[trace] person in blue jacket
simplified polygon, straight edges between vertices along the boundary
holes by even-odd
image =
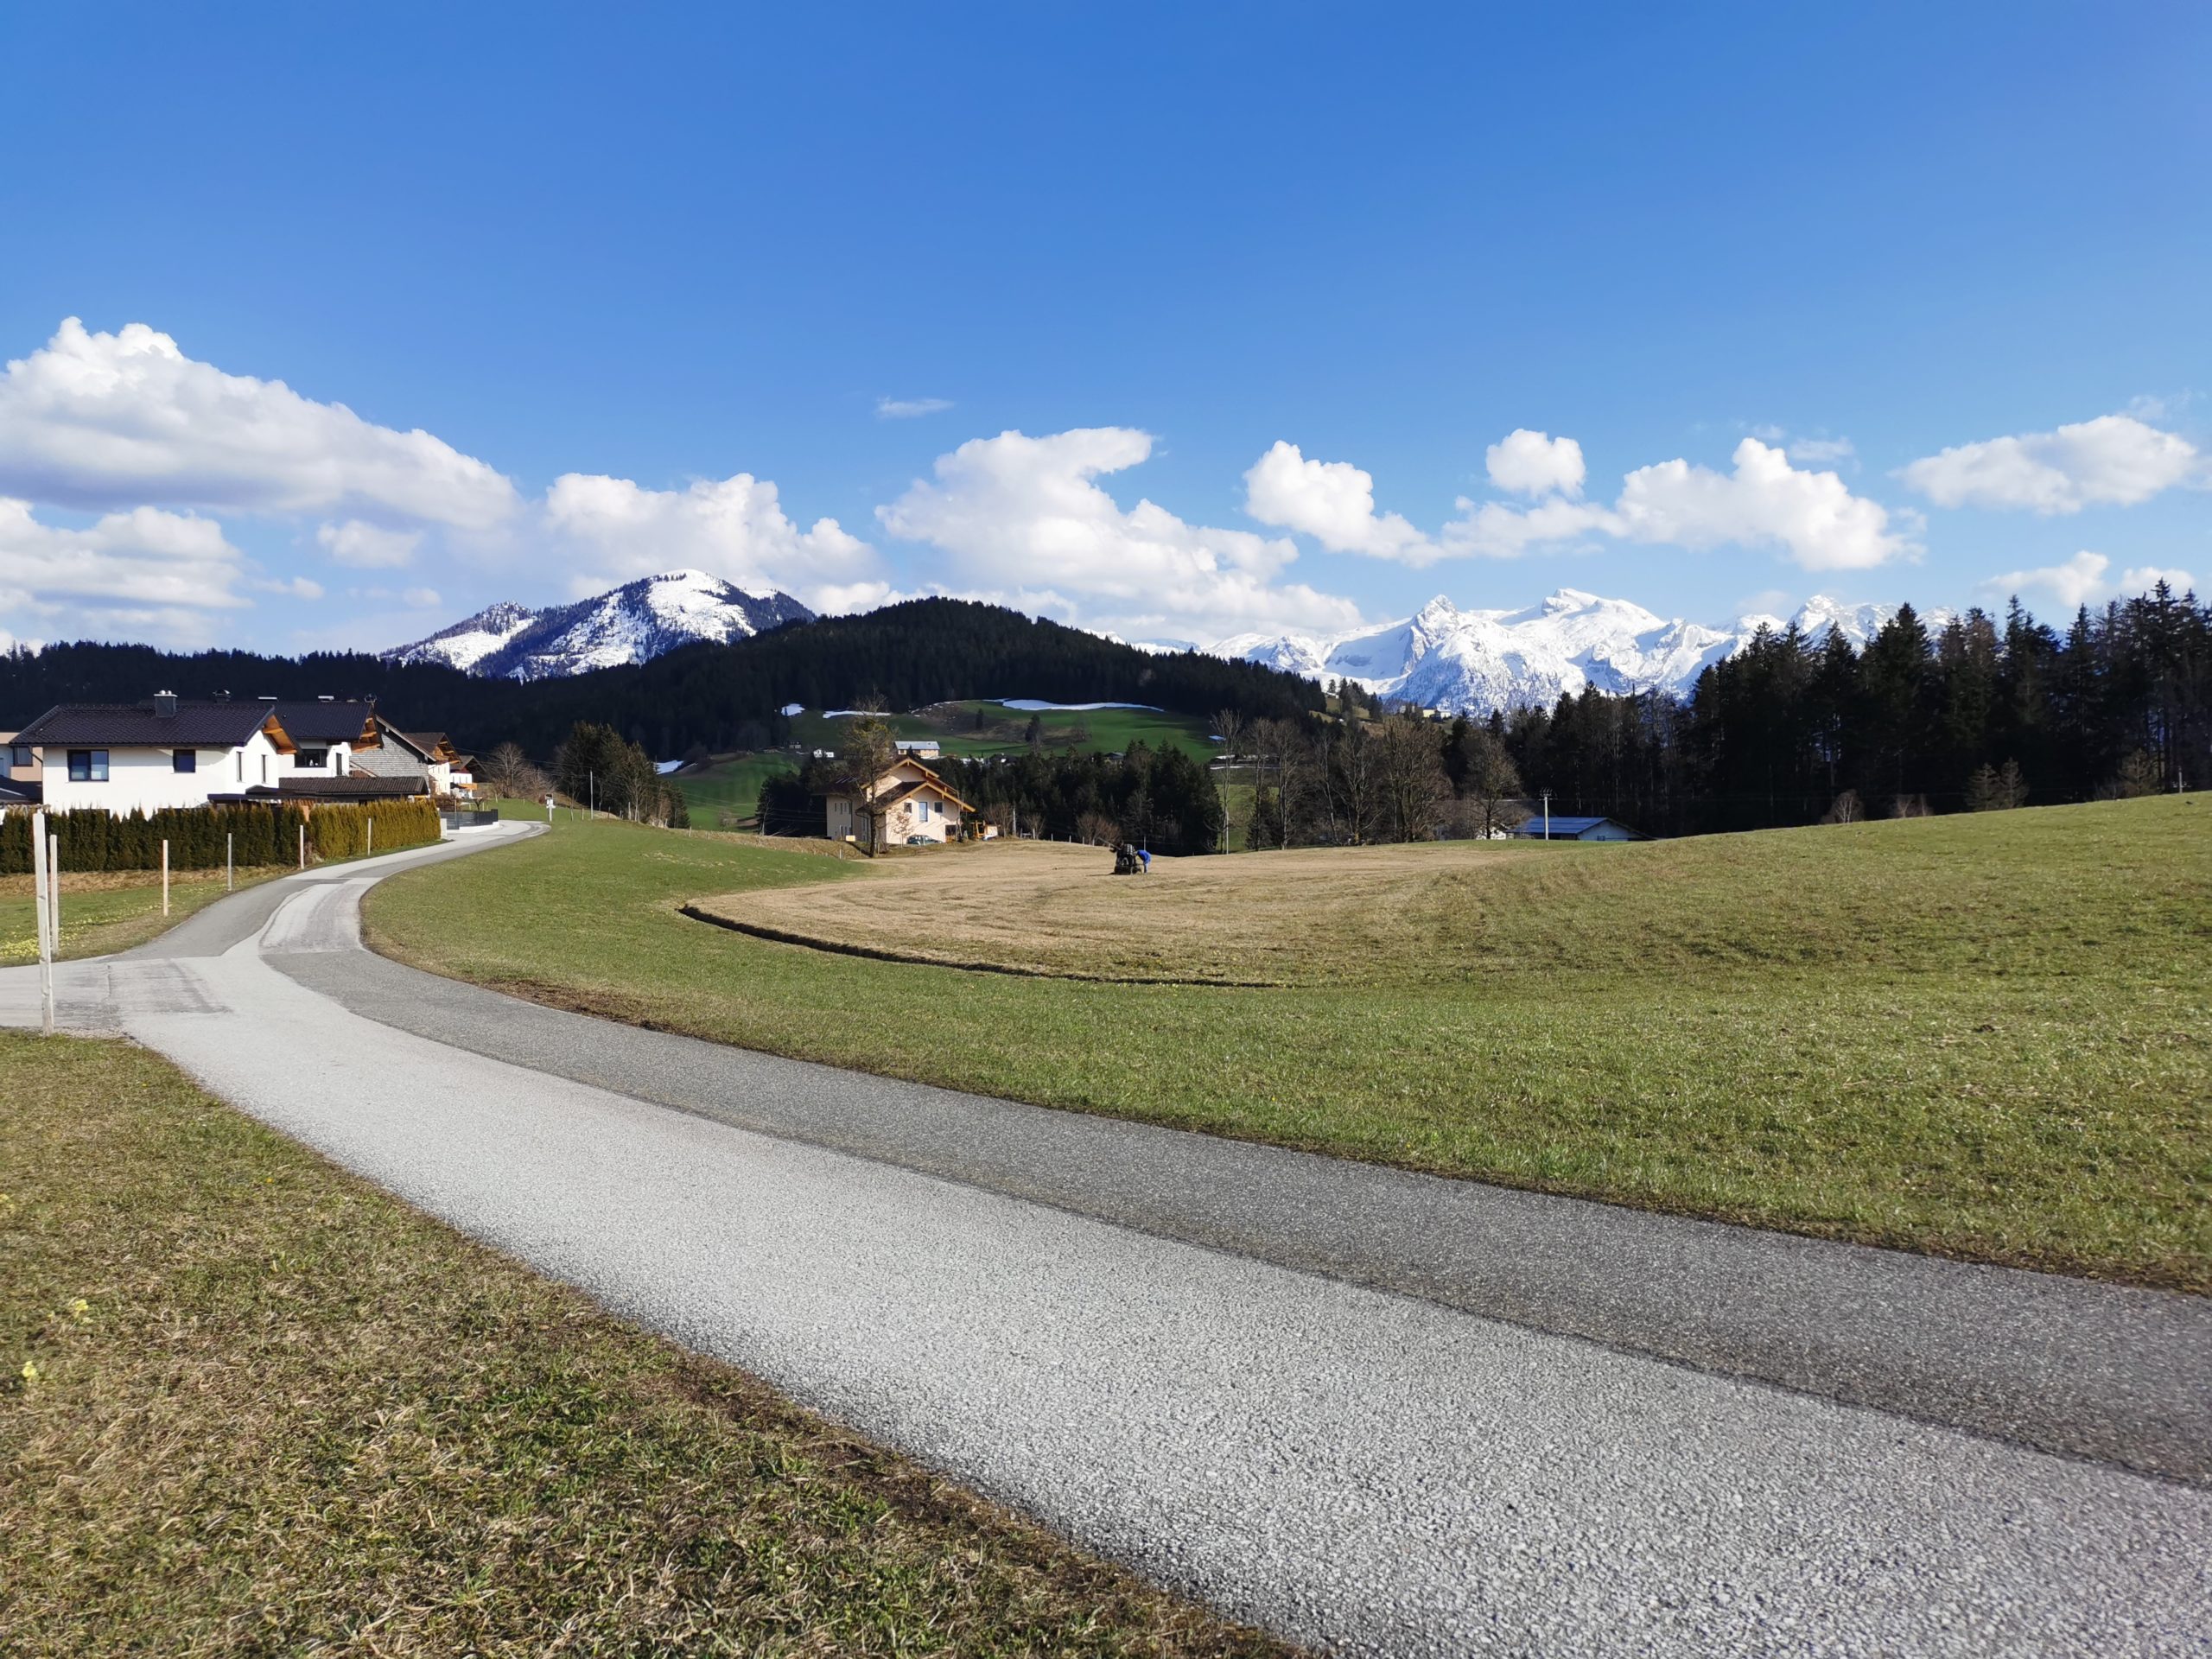
[[[1147,849],[1139,849],[1138,856],[1142,867],[1142,874],[1148,875],[1151,855]]]

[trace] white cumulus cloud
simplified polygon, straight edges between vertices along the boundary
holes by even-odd
[[[246,559],[214,520],[145,506],[109,514],[86,528],[59,527],[38,520],[28,501],[0,496],[0,615],[38,619],[41,637],[154,638],[172,645],[194,645],[207,640],[212,614],[245,607],[250,602],[236,590],[245,579]]]
[[[420,429],[404,432],[365,421],[342,404],[314,402],[277,381],[234,375],[186,356],[173,338],[136,322],[113,334],[91,332],[70,317],[41,350],[9,363],[0,383],[0,493],[91,512],[149,503],[261,512],[352,512],[483,531],[505,521],[518,505],[513,485],[491,467]]]
[[[931,543],[950,556],[956,577],[967,587],[1037,597],[1024,607],[1042,610],[1045,593],[1062,601],[1089,626],[1109,626],[1127,637],[1148,637],[1171,626],[1188,634],[1222,633],[1255,626],[1332,628],[1353,626],[1361,619],[1351,601],[1277,580],[1298,556],[1294,543],[1249,531],[1192,524],[1146,499],[1125,510],[1096,480],[1141,464],[1151,453],[1153,438],[1143,431],[1108,426],[1032,437],[1016,430],[969,441],[935,461],[933,480],[915,481],[898,500],[877,511],[886,531],[900,539]]]
[[[1581,493],[1586,475],[1584,456],[1577,440],[1519,428],[1486,449],[1486,472],[1494,486],[1515,493],[1535,496],[1555,493],[1574,497]]]
[[[682,490],[655,490],[615,476],[569,474],[557,478],[546,496],[543,518],[552,531],[573,545],[585,563],[571,584],[580,596],[628,579],[693,565],[744,586],[779,588],[813,605],[817,597],[837,597],[855,581],[873,578],[874,550],[826,517],[803,531],[784,512],[775,483],[741,473],[721,480],[700,480]]]
[[[1733,472],[1725,474],[1676,459],[1628,474],[1615,508],[1624,535],[1635,541],[1700,548],[1726,544],[1778,546],[1802,568],[1816,570],[1868,569],[1920,551],[1912,537],[1878,502],[1853,495],[1835,472],[1796,469],[1783,449],[1746,436],[1733,452]]]
[[[2042,433],[2010,435],[1950,448],[1907,465],[1897,474],[1908,486],[1942,507],[1974,506],[2030,510],[2046,516],[2074,513],[2093,505],[2133,505],[2171,487],[2204,478],[2203,457],[2190,442],[2128,414],[2113,414]]]
[[[422,539],[421,531],[388,529],[355,518],[340,523],[324,523],[317,528],[316,540],[336,564],[358,569],[397,569],[410,564]]]
[[[1612,506],[1580,500],[1585,469],[1579,443],[1523,429],[1487,451],[1492,481],[1538,499],[1528,505],[1459,499],[1458,517],[1429,537],[1397,514],[1377,512],[1370,474],[1348,463],[1308,461],[1295,446],[1279,442],[1246,475],[1249,510],[1262,520],[1307,533],[1334,550],[1363,552],[1421,566],[1444,556],[1515,557],[1536,547],[1562,545],[1594,537],[1697,549],[1727,544],[1775,547],[1808,569],[1859,569],[1918,554],[1916,514],[1896,516],[1872,499],[1854,495],[1836,473],[1798,468],[1782,448],[1750,436],[1739,442],[1726,474],[1678,459],[1632,471]]]
[[[2102,553],[2084,550],[2054,566],[2015,570],[1992,577],[1979,585],[1984,591],[2002,596],[2037,588],[2048,593],[2068,610],[2113,599],[2144,594],[2163,580],[2177,594],[2194,589],[2194,577],[2186,570],[2145,566],[2128,568],[2114,581],[2107,580],[2112,561]]]
[[[1400,514],[1376,512],[1371,474],[1350,463],[1306,459],[1298,446],[1279,440],[1245,473],[1246,512],[1258,522],[1311,535],[1327,549],[1421,563],[1426,537]]]
[[[243,574],[244,555],[229,543],[216,521],[149,507],[109,514],[86,529],[67,529],[41,523],[27,501],[0,497],[0,587],[35,604],[59,599],[215,608],[236,607],[248,602],[232,590]]]

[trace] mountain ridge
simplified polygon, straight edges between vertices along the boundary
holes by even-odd
[[[1745,614],[1727,628],[1663,618],[1632,602],[1566,588],[1522,610],[1464,610],[1440,594],[1409,618],[1332,634],[1251,632],[1230,636],[1204,648],[1207,654],[1274,667],[1315,681],[1348,679],[1385,702],[1473,715],[1554,703],[1590,686],[1614,694],[1649,690],[1686,697],[1706,668],[1744,648],[1763,626],[1779,633],[1793,621],[1815,645],[1839,629],[1859,650],[1901,607],[1875,603],[1848,605],[1819,594],[1808,600],[1789,620],[1762,613]],[[1940,627],[1948,613],[1936,612],[1928,620]]]
[[[791,622],[815,620],[815,613],[787,594],[773,589],[756,593],[697,569],[683,569],[632,581],[571,604],[535,610],[511,601],[500,601],[419,640],[378,653],[384,660],[403,665],[436,663],[479,677],[527,681],[571,677],[601,668],[645,662],[685,645],[703,641],[728,644]]]

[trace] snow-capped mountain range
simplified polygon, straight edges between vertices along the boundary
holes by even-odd
[[[1590,685],[1611,693],[1656,689],[1679,696],[1691,690],[1702,670],[1746,645],[1762,625],[1780,632],[1786,620],[1755,613],[1723,628],[1664,619],[1633,603],[1564,588],[1537,605],[1521,611],[1463,611],[1440,595],[1410,619],[1334,636],[1243,633],[1205,647],[1209,654],[1263,664],[1317,680],[1349,679],[1383,700],[1465,714],[1553,703]],[[1851,606],[1815,596],[1790,620],[1815,644],[1839,630],[1859,649],[1894,614],[1896,607],[1872,604]],[[1932,613],[1929,626],[1940,626],[1947,616]]]
[[[510,602],[497,603],[423,639],[380,653],[387,660],[405,664],[437,662],[482,677],[531,680],[569,676],[600,668],[644,661],[701,639],[728,644],[791,621],[811,620],[815,613],[785,593],[746,589],[701,570],[683,569],[639,579],[569,605],[535,611]]]
[[[1215,657],[1249,660],[1324,682],[1348,678],[1384,701],[1460,713],[1551,704],[1590,685],[1611,693],[1651,689],[1686,696],[1705,668],[1745,647],[1762,626],[1779,632],[1791,622],[1815,645],[1837,630],[1860,649],[1895,613],[1895,607],[1812,598],[1790,619],[1751,613],[1719,628],[1662,617],[1631,602],[1565,588],[1524,611],[1463,610],[1441,595],[1402,620],[1332,635],[1243,633],[1198,648]],[[537,680],[646,660],[694,641],[732,642],[815,613],[785,593],[749,590],[694,569],[638,580],[574,604],[540,610],[500,602],[419,641],[381,653],[391,662],[438,662],[482,677]],[[1136,648],[1158,652],[1194,649],[1183,642],[1147,641]],[[1948,613],[1930,612],[1925,620],[1940,628]]]

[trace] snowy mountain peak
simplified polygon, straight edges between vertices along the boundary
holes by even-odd
[[[1610,694],[1655,690],[1686,696],[1705,668],[1745,647],[1763,625],[1779,633],[1787,625],[1779,618],[1748,614],[1728,628],[1664,619],[1633,602],[1564,587],[1522,612],[1465,611],[1440,594],[1407,620],[1330,636],[1244,634],[1216,643],[1209,654],[1254,661],[1325,682],[1348,678],[1386,701],[1454,712],[1480,713],[1522,706],[1549,706],[1592,685]],[[1893,607],[1848,605],[1821,596],[1808,601],[1794,619],[1802,635],[1816,645],[1835,630],[1860,649],[1895,613]],[[1931,613],[1929,626],[1938,628],[1948,617]]]
[[[794,598],[772,589],[750,590],[699,569],[683,569],[637,580],[574,604],[535,611],[504,601],[419,641],[381,653],[397,663],[440,662],[482,677],[528,680],[564,677],[608,666],[645,661],[677,647],[702,640],[727,643],[795,620],[812,620],[813,613]]]

